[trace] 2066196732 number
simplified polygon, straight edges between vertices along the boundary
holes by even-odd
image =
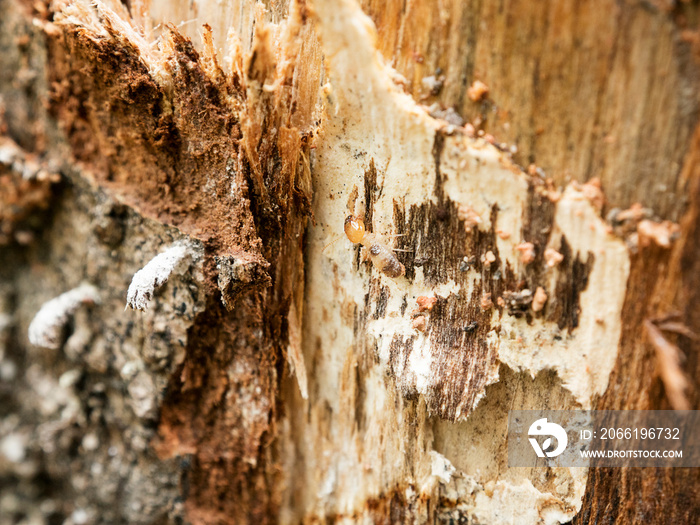
[[[642,428],[609,428],[603,427],[601,430],[601,435],[600,439],[606,440],[607,439],[655,439],[676,440],[680,440],[680,432],[679,428],[666,428],[662,427]]]

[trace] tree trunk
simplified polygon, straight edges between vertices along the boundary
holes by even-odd
[[[0,525],[19,523],[426,523],[690,523],[700,515],[699,469],[507,468],[507,411],[515,409],[698,409],[700,309],[700,166],[698,5],[690,2],[389,2],[330,0],[284,2],[42,1],[0,0]],[[654,328],[672,315],[674,331]]]

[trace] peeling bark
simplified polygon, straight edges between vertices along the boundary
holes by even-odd
[[[698,212],[698,56],[693,47],[697,5],[648,2],[493,6],[475,2],[432,3],[364,2],[345,0],[270,2],[55,1],[50,4],[0,0],[0,378],[0,488],[0,525],[22,521],[77,523],[422,522],[508,523],[689,522],[698,512],[697,469],[508,469],[506,446],[508,409],[661,409],[698,406],[697,236]],[[406,272],[384,272],[372,263],[369,244],[394,252]],[[361,217],[372,243],[352,244],[342,229],[347,215]],[[89,286],[100,300],[84,300],[73,293]],[[123,311],[126,300],[143,311]]]

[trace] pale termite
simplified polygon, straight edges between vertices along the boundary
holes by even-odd
[[[405,267],[397,258],[391,249],[384,244],[372,233],[366,232],[364,222],[360,217],[351,215],[345,219],[344,230],[347,237],[352,243],[360,244],[367,249],[370,259],[375,267],[389,277],[396,278],[405,275]]]

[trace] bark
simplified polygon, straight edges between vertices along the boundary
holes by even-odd
[[[56,1],[49,3],[0,0],[0,488],[0,523],[456,522],[465,523],[690,523],[699,512],[698,469],[508,469],[506,445],[507,415],[512,408],[685,409],[698,407],[699,262],[700,152],[697,4],[686,2],[459,2],[269,2]],[[380,246],[404,266],[404,275],[389,277],[367,247]],[[361,243],[351,244],[342,231],[347,215],[359,216],[368,230]]]

